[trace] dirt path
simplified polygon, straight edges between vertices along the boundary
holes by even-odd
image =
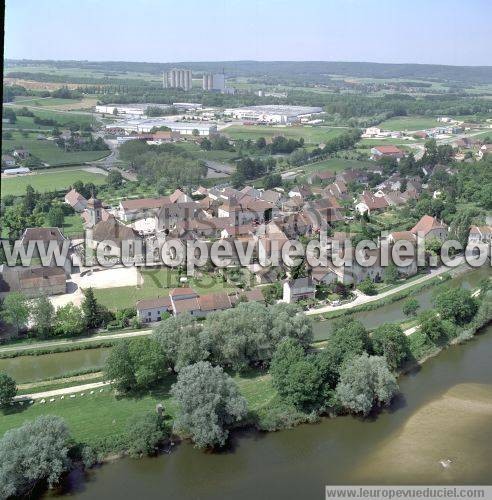
[[[31,400],[42,399],[40,400],[52,399],[56,396],[62,396],[63,398],[68,395],[70,397],[75,397],[75,393],[90,391],[96,392],[96,390],[102,391],[101,389],[109,385],[109,382],[93,382],[95,383],[86,384],[70,387],[57,389],[49,391],[40,392],[31,394],[20,395],[15,397],[13,401],[26,401]]]
[[[150,335],[153,331],[150,329],[146,330],[139,330],[135,331],[103,335],[96,335],[89,337],[79,338],[75,340],[68,339],[50,342],[41,342],[29,344],[9,346],[0,348],[0,353],[23,351],[31,350],[32,349],[57,347],[62,346],[69,346],[83,344],[91,342],[97,342],[105,340],[109,340],[126,338],[130,338]]]

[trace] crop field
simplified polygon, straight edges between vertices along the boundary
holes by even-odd
[[[442,125],[435,118],[431,117],[396,117],[387,120],[379,124],[378,127],[385,130],[403,131],[406,130],[414,131],[419,130],[436,127]]]
[[[281,135],[287,138],[299,139],[303,138],[306,143],[317,144],[325,142],[343,133],[344,128],[334,128],[318,126],[317,127],[303,126],[280,127],[256,125],[242,125],[240,126],[231,126],[224,129],[221,132],[233,139],[256,140],[261,137],[267,138]]]
[[[41,107],[49,109],[66,110],[88,109],[96,105],[98,98],[97,96],[86,96],[80,99],[51,98],[41,98],[25,96],[17,96],[14,100],[15,106],[24,106],[28,108],[33,107]]]
[[[31,174],[12,177],[2,177],[1,182],[1,189],[0,193],[1,197],[12,195],[16,196],[25,194],[26,185],[30,185],[36,190],[40,192],[44,192],[63,189],[67,188],[75,182],[79,180],[85,183],[91,182],[97,185],[104,184],[106,179],[105,175],[89,172],[81,169],[73,168],[61,168],[59,169],[49,169],[35,172]]]
[[[54,141],[42,140],[37,139],[37,133],[29,133],[26,138],[20,132],[12,132],[12,139],[2,139],[2,154],[17,149],[24,148],[44,163],[51,165],[69,164],[74,164],[97,160],[106,156],[111,153],[108,151],[83,151],[67,152],[59,148]]]

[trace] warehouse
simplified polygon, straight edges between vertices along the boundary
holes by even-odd
[[[140,133],[149,133],[153,128],[167,127],[173,132],[179,133],[181,135],[194,135],[194,131],[196,130],[199,136],[207,136],[217,134],[217,126],[214,124],[210,124],[182,122],[174,122],[166,120],[162,118],[155,118],[151,119],[134,119],[106,125],[107,130],[116,127],[123,130],[127,133],[135,132]]]
[[[224,115],[233,117],[233,118],[246,121],[252,121],[264,123],[268,123],[287,124],[299,121],[303,118],[322,113],[323,109],[320,107],[294,106],[280,105],[263,105],[261,106],[252,106],[248,107],[225,109]]]
[[[161,109],[170,109],[171,105],[147,103],[142,104],[134,104],[122,105],[118,104],[100,105],[96,105],[95,110],[97,113],[117,115],[136,116],[143,117],[147,108],[150,107],[157,107]]]

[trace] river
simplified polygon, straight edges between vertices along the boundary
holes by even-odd
[[[365,311],[353,314],[354,318],[361,321],[367,329],[371,329],[376,327],[383,322],[399,322],[405,320],[406,318],[402,311],[403,304],[407,299],[405,298],[383,306],[373,310]],[[441,286],[461,287],[469,289],[473,289],[478,287],[481,280],[487,276],[491,277],[492,271],[491,266],[484,266],[484,267],[461,274],[445,282]],[[322,321],[315,321],[313,324],[313,332],[315,340],[322,340],[328,338],[336,319]],[[420,291],[411,297],[416,298],[420,305],[419,312],[423,311],[432,307],[432,298],[436,291],[436,286],[431,286]]]
[[[0,359],[0,372],[4,371],[14,378],[18,383],[23,383],[36,381],[90,369],[102,368],[111,348],[95,348],[35,356],[21,356],[14,358]],[[352,316],[358,319],[369,329],[378,326],[382,321],[389,322],[403,321],[402,305],[406,299],[404,299],[381,307],[374,310],[357,313]],[[491,266],[486,266],[457,276],[446,282],[443,286],[461,286],[467,288],[476,288],[482,279],[491,275]],[[314,321],[313,326],[314,336],[316,340],[326,339],[329,335],[335,320],[328,320],[324,321]],[[430,308],[432,296],[435,292],[435,287],[429,287],[419,292],[415,295],[421,306],[421,311]]]
[[[389,409],[371,419],[341,417],[276,433],[243,432],[235,434],[229,449],[221,453],[205,453],[186,443],[177,446],[173,453],[155,458],[117,460],[92,472],[84,479],[75,473],[69,477],[66,493],[78,499],[106,498],[219,499],[323,499],[325,484],[490,484],[492,480],[492,372],[492,325],[465,345],[452,347],[424,364],[420,369],[400,378],[401,394]],[[447,470],[438,463],[440,459],[452,460]]]

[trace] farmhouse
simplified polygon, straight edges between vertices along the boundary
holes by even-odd
[[[41,295],[53,295],[66,293],[66,278],[65,269],[58,267],[32,266],[27,267],[21,266],[10,267],[6,265],[0,265],[0,298],[4,297],[11,292],[22,292],[26,297],[31,298],[37,297]]]
[[[448,234],[448,226],[442,222],[440,222],[434,217],[428,215],[424,215],[410,231],[412,233],[418,236],[422,237],[426,240],[434,238],[443,241],[447,238]]]
[[[155,216],[164,205],[170,203],[169,197],[162,197],[160,198],[153,198],[131,199],[120,201],[119,210],[120,218],[126,222],[128,222],[140,218],[145,218],[151,216]]]
[[[283,302],[291,303],[296,302],[300,300],[310,299],[314,299],[316,290],[315,286],[311,278],[299,278],[297,279],[291,280],[284,282],[283,289]]]
[[[404,157],[404,152],[397,147],[392,145],[385,145],[381,146],[376,146],[371,149],[371,158],[375,160],[380,159],[384,157],[390,157],[394,158],[399,159]]]
[[[83,212],[87,206],[87,199],[79,193],[73,188],[65,195],[64,201],[69,205],[77,212]]]
[[[485,226],[471,226],[469,234],[468,242],[473,244],[474,243],[490,243],[492,240],[492,226],[487,225]]]

